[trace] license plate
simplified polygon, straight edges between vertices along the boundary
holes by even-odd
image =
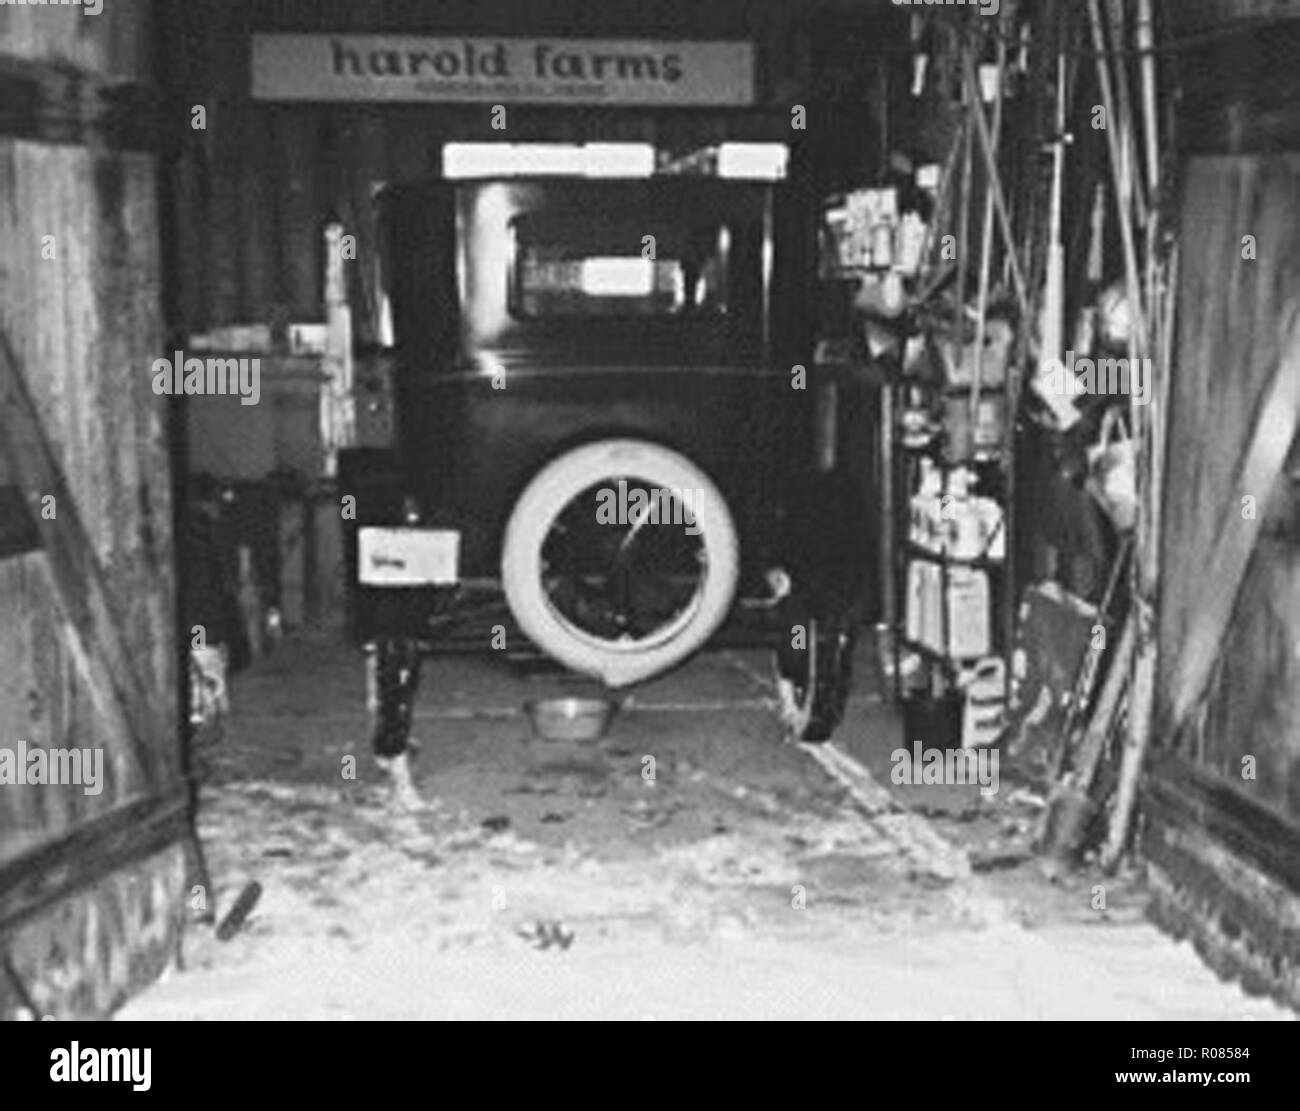
[[[406,586],[449,585],[457,583],[460,540],[460,531],[413,528],[361,527],[358,536],[358,558],[359,580],[363,585],[380,586]]]

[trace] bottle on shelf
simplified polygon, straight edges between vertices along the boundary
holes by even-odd
[[[943,480],[939,469],[929,457],[922,457],[920,461],[920,477],[917,490],[911,500],[911,519],[910,538],[912,542],[937,552],[942,550],[942,500]]]
[[[948,569],[946,588],[948,613],[948,643],[944,651],[953,659],[970,659],[987,655],[991,649],[991,595],[988,574],[980,569],[963,566],[955,566]]]
[[[946,496],[943,500],[944,543],[941,550],[959,559],[975,559],[981,554],[982,546],[979,531],[979,519],[976,514],[970,493],[975,475],[968,469],[960,466],[953,469],[948,475]]]
[[[995,499],[972,494],[977,478],[968,467],[960,466],[953,469],[948,476],[947,491],[941,503],[943,533],[939,550],[958,560],[987,559],[997,561],[1005,557],[1005,540],[1002,508]]]

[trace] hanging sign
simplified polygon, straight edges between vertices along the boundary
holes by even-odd
[[[754,95],[753,48],[752,43],[531,38],[439,37],[333,34],[256,34],[252,36],[252,94],[255,99],[297,101],[473,102],[690,106],[752,104]]]

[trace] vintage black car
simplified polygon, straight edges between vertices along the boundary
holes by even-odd
[[[622,688],[674,667],[726,628],[746,627],[775,646],[789,730],[806,740],[827,736],[840,712],[863,584],[869,580],[869,505],[860,477],[836,450],[837,412],[812,364],[815,224],[807,194],[786,183],[653,175],[635,180],[543,177],[434,182],[386,188],[379,198],[386,278],[395,328],[397,451],[343,454],[339,489],[358,495],[356,528],[351,532],[354,631],[363,641],[403,635],[433,642],[488,598],[504,596],[519,632],[554,660]]]

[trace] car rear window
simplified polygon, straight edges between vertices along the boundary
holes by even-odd
[[[733,230],[724,222],[703,218],[671,222],[634,222],[574,214],[536,213],[519,215],[511,221],[512,252],[509,312],[520,320],[562,317],[665,317],[727,313]]]

